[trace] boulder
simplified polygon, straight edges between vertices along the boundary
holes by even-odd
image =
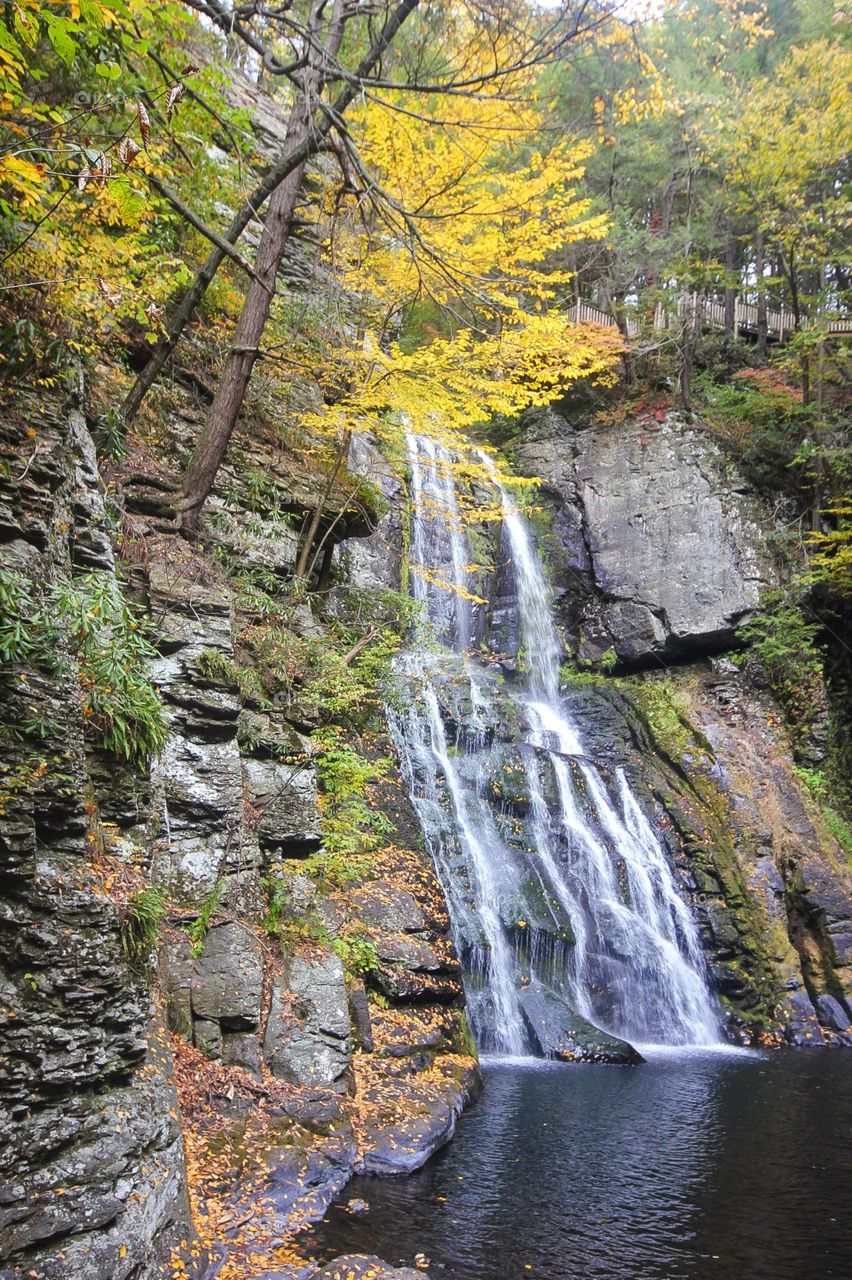
[[[246,1032],[231,1032],[222,1035],[221,1060],[224,1065],[234,1065],[239,1066],[251,1073],[254,1077],[259,1079],[261,1075],[262,1059],[260,1044],[256,1033]]]
[[[192,1008],[194,1017],[218,1021],[225,1031],[255,1030],[259,1025],[263,982],[262,952],[258,940],[245,925],[234,921],[214,926],[207,934],[202,955],[195,961],[192,991]]]
[[[815,1005],[818,1017],[822,1024],[838,1032],[845,1033],[852,1030],[852,1019],[843,1004],[833,996],[824,993],[816,999]]]
[[[351,1254],[338,1257],[311,1275],[310,1280],[419,1280],[428,1279],[428,1273],[423,1269],[394,1268],[375,1255]]]
[[[258,813],[256,831],[261,850],[274,850],[285,856],[308,854],[319,847],[321,837],[317,795],[316,771],[310,763],[291,764],[272,759],[244,758],[243,771],[248,799]]]
[[[357,979],[350,982],[349,987],[349,1009],[354,1041],[363,1052],[372,1052],[374,1047],[370,1008],[364,981]]]
[[[391,1068],[383,1067],[362,1089],[360,1078],[358,1094],[363,1116],[360,1138],[360,1156],[355,1169],[360,1173],[384,1175],[414,1172],[453,1137],[458,1118],[464,1108],[477,1097],[481,1089],[481,1080],[477,1066],[473,1060],[438,1059],[433,1071],[427,1077],[408,1072],[394,1076]]]
[[[544,1057],[566,1061],[585,1061],[625,1065],[641,1063],[644,1059],[633,1046],[593,1025],[574,1011],[561,996],[535,981],[520,993],[519,999],[524,1022],[538,1052]]]
[[[353,911],[366,926],[403,933],[415,933],[427,931],[428,925],[422,908],[411,893],[384,880],[374,880],[367,883],[348,895],[347,901]]]
[[[516,460],[526,472],[539,476],[558,503],[554,531],[562,549],[556,577],[564,582],[565,594],[559,608],[584,657],[598,658],[610,647],[623,662],[646,662],[656,654],[719,650],[731,646],[738,626],[757,607],[762,589],[776,584],[776,572],[765,533],[771,522],[761,500],[737,474],[709,432],[692,426],[674,412],[659,420],[644,417],[612,429],[599,426],[577,431],[551,410],[531,418]]]
[[[375,982],[390,999],[404,1003],[424,1000],[447,1003],[457,1000],[461,993],[460,971],[454,950],[448,939],[438,939],[431,941],[416,935],[373,930],[370,935],[379,959],[379,968],[374,978]]]
[[[824,1040],[811,999],[805,989],[798,989],[786,998],[779,1012],[781,1021],[784,1027],[783,1035],[786,1042],[796,1047],[820,1047]]]
[[[342,1092],[348,1091],[351,1056],[350,1013],[342,963],[334,953],[323,952],[311,955],[296,955],[287,961],[283,978],[274,980],[270,1011],[264,1042],[264,1060],[276,1076],[296,1084],[324,1085]]]

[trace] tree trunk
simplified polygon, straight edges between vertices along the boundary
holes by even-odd
[[[724,296],[724,326],[726,334],[732,338],[736,337],[736,291],[730,284],[730,280],[737,268],[737,244],[731,222],[728,218],[725,225],[725,266],[727,281]]]
[[[352,436],[351,431],[345,431],[339,441],[333,467],[324,490],[317,503],[303,536],[300,552],[294,573],[294,578],[297,582],[306,577],[312,564],[311,554],[321,523],[325,504],[331,494],[340,471],[348,455]]]
[[[798,332],[803,317],[799,284],[800,280],[795,257],[795,250],[791,249],[787,260],[784,264],[790,286],[791,302],[794,318],[794,329]],[[801,352],[800,364],[803,404],[808,405],[811,399],[810,388],[810,365],[808,352],[805,350]]]
[[[759,357],[763,360],[767,358],[768,342],[768,334],[766,296],[764,286],[764,272],[765,266],[763,236],[761,231],[757,231],[755,239],[755,265],[757,284],[757,350]]]
[[[305,160],[277,186],[270,201],[256,257],[255,277],[251,280],[214,400],[186,471],[183,484],[181,531],[190,539],[197,537],[200,510],[209,494],[237,422],[270,310],[278,273],[290,234],[305,171]],[[287,139],[295,152],[311,138],[315,103],[340,48],[343,32],[343,0],[335,0],[324,41],[320,32],[325,0],[313,0],[305,42],[306,65],[288,122]]]
[[[256,260],[256,279],[251,282],[213,403],[184,477],[181,527],[186,536],[196,538],[200,510],[209,493],[235,427],[258,352],[260,340],[268,318],[278,270],[287,245],[304,172],[304,164],[292,172],[276,191],[271,200]]]
[[[328,591],[330,585],[335,543],[329,542],[324,551],[317,589],[319,593],[324,593]]]
[[[701,300],[696,292],[687,298],[681,348],[681,367],[679,385],[681,399],[684,409],[688,411],[692,410],[691,388],[696,350],[700,328]]]
[[[236,243],[251,220],[257,217],[263,205],[281,183],[319,151],[329,133],[361,91],[361,81],[376,68],[402,25],[419,4],[419,0],[403,0],[388,17],[380,34],[330,108],[324,111],[297,145],[289,146],[237,213],[223,238],[232,244]],[[226,255],[221,249],[213,249],[172,317],[168,331],[159,340],[148,363],[138,376],[122,407],[123,417],[128,424],[133,420],[146,394],[160,374]]]

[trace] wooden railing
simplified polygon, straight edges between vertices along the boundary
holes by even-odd
[[[652,326],[654,330],[663,330],[682,320],[687,313],[698,309],[703,325],[722,330],[726,328],[725,304],[693,294],[680,297],[672,310],[658,303],[654,311]],[[780,342],[788,338],[795,328],[793,312],[783,307],[779,309],[766,308],[767,338]],[[758,305],[742,300],[738,295],[734,301],[734,331],[738,334],[758,334]],[[569,316],[576,323],[595,323],[614,327],[616,322],[611,314],[580,299],[570,307]],[[852,333],[852,317],[838,317],[829,323],[828,332],[832,334]],[[638,337],[644,327],[636,316],[627,316],[627,333],[630,338]]]

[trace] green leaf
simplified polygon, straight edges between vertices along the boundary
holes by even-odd
[[[12,35],[4,25],[0,24],[0,47],[23,61],[24,56],[20,46]]]
[[[69,20],[51,15],[43,14],[44,20],[47,30],[48,37],[55,51],[68,68],[72,66],[76,51],[76,46],[71,33],[76,33],[79,29],[77,25]]]

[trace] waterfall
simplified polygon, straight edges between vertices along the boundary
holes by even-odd
[[[517,1055],[536,1046],[536,1010],[561,1008],[616,1036],[635,1042],[686,1044],[717,1042],[719,1034],[694,920],[678,891],[673,866],[620,768],[609,778],[589,757],[559,693],[560,644],[554,623],[550,593],[525,522],[486,454],[479,455],[502,503],[502,545],[517,603],[520,635],[519,676],[507,681],[496,667],[467,652],[476,639],[477,619],[468,584],[470,554],[449,452],[434,442],[412,436],[408,439],[413,501],[411,551],[412,590],[430,624],[397,663],[398,697],[388,716],[409,791],[445,891],[464,970],[471,1026],[481,1048]],[[509,800],[499,800],[507,773],[516,784]]]

